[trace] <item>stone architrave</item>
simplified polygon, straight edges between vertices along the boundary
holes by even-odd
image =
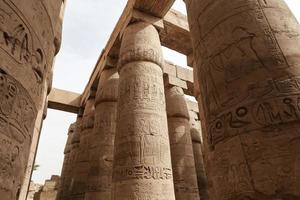
[[[224,0],[209,0],[205,1],[191,0],[186,0],[190,28],[194,51],[195,65],[197,70],[200,93],[199,97],[205,122],[204,149],[207,176],[210,184],[209,195],[211,200],[260,199],[300,199],[300,109],[299,105],[300,93],[300,29],[297,21],[283,0],[249,0],[245,1],[235,0],[230,1]]]
[[[175,194],[176,200],[199,200],[199,194],[197,182],[197,176],[195,166],[191,136],[190,131],[189,114],[188,109],[183,90],[179,87],[174,86],[166,88],[166,104],[168,121],[168,125],[170,142],[172,163],[173,172],[174,176],[174,180]]]
[[[208,200],[208,191],[207,187],[208,187],[206,174],[203,159],[202,146],[202,142],[201,125],[199,120],[198,113],[195,112],[191,110],[189,110],[190,122],[190,129],[192,141],[193,150],[194,154],[195,165],[197,176],[197,180],[200,198],[202,200]]]
[[[70,175],[70,157],[72,149],[72,141],[74,132],[76,127],[76,123],[74,123],[70,125],[68,132],[68,136],[64,151],[64,158],[61,175],[60,187],[57,199],[60,200],[64,189],[65,189],[66,185],[67,185],[66,180]]]
[[[118,93],[118,86],[119,76],[116,68],[111,68],[103,71],[101,75],[96,96],[95,107],[95,118],[93,134],[91,138],[89,159],[90,164],[90,168],[88,176],[88,186],[87,191],[85,195],[85,200],[104,200],[111,199],[112,166],[113,162],[114,141],[116,128],[117,105]]]
[[[74,174],[71,191],[71,199],[78,200],[84,200],[85,193],[87,189],[87,184],[88,173],[90,168],[89,157],[89,147],[90,139],[92,134],[94,123],[94,118],[95,106],[94,108],[95,100],[95,93],[93,90],[89,98],[86,103],[82,119],[81,125],[80,140],[78,153],[76,163],[74,167]]]
[[[129,25],[125,30],[122,41],[119,62],[119,75],[120,73],[117,125],[115,141],[115,149],[113,169],[113,179],[112,200],[131,200],[150,199],[171,200],[175,200],[173,180],[168,132],[164,89],[162,68],[163,66],[163,60],[161,46],[157,30],[152,25],[142,22],[138,22]]]
[[[45,7],[45,1],[33,0],[1,0],[0,5],[0,82],[0,175],[0,197],[4,200],[18,199],[24,179],[34,131],[37,118],[38,111],[43,109],[46,78],[52,65],[53,58],[55,54],[55,47],[54,40],[55,36],[52,24],[57,18],[60,13]],[[54,1],[52,5],[61,4],[61,1]]]

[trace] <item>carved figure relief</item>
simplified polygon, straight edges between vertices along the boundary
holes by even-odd
[[[1,8],[0,11],[0,48],[21,68],[18,69],[12,68],[13,72],[20,76],[20,69],[24,73],[26,73],[30,81],[35,80],[33,84],[24,85],[29,89],[31,95],[35,98],[40,96],[45,79],[48,68],[46,56],[39,38],[36,33],[32,28],[30,24],[21,12],[14,3],[9,0],[1,0],[0,3]],[[20,80],[23,78],[21,75]]]

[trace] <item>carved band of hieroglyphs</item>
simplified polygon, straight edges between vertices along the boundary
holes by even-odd
[[[119,59],[119,66],[121,70],[123,66],[131,62],[142,61],[147,62],[152,62],[156,64],[160,67],[162,68],[164,63],[164,60],[161,54],[161,52],[154,49],[148,48],[150,49],[145,49],[146,47],[145,45],[145,48],[137,48],[133,50],[130,50],[123,54],[121,56]]]
[[[42,46],[37,36],[27,21],[18,9],[10,0],[0,0],[0,48],[6,52],[13,60],[23,66],[30,67],[36,78],[37,83],[41,84],[45,78],[44,75],[47,67],[46,62],[45,54],[43,50]]]
[[[138,165],[146,164],[151,165],[162,165],[166,163],[168,158],[169,154],[167,153],[169,149],[167,128],[163,125],[163,118],[155,115],[151,116],[141,113],[135,115],[138,115],[134,121],[130,120],[125,121],[126,117],[121,118],[124,122],[119,128],[119,130],[122,130],[117,141],[115,145],[118,145],[118,151],[115,152],[115,164],[118,166],[127,166],[130,164],[135,163]]]
[[[212,146],[226,139],[255,130],[259,130],[263,129],[269,132],[276,129],[280,129],[280,126],[287,123],[296,122],[300,121],[300,101],[299,78],[296,77],[291,79],[278,81],[270,81],[268,87],[260,91],[265,93],[264,95],[261,93],[261,99],[256,101],[249,101],[242,103],[223,112],[212,121],[209,126],[209,141]]]
[[[115,164],[118,166],[126,166],[133,163],[142,164],[166,164],[166,160],[170,154],[164,152],[169,150],[168,141],[161,137],[155,136],[148,134],[150,135],[130,136],[131,135],[120,138],[121,142],[115,144],[120,146],[117,152],[115,152]]]
[[[157,69],[149,68],[141,66],[137,66],[134,68],[128,67],[124,68],[124,74],[128,74],[128,79],[122,78],[120,80],[120,90],[119,105],[128,105],[124,109],[128,107],[133,108],[131,107],[138,108],[146,108],[152,110],[162,111],[161,109],[165,107],[165,102],[164,89],[161,83],[162,81],[161,74],[162,72]],[[130,77],[130,74],[134,72],[134,70],[142,71],[140,76],[134,76]],[[121,112],[126,114],[125,109]]]
[[[148,179],[161,180],[165,180],[172,179],[172,170],[168,168],[156,166],[140,165],[141,166],[129,167],[120,168],[114,172],[116,172],[117,173],[113,176],[116,176],[115,179],[121,181],[121,180],[136,179]]]

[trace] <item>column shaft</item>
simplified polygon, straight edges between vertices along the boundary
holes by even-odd
[[[176,200],[199,200],[199,194],[197,182],[197,176],[195,166],[191,136],[190,132],[189,115],[186,101],[185,100],[184,93],[182,89],[178,87],[170,87],[166,89],[166,99],[169,133],[171,150],[172,166],[174,174],[174,183]]]
[[[132,200],[149,199],[174,200],[173,176],[172,172],[166,112],[162,68],[162,59],[161,47],[157,31],[152,25],[141,22],[128,25],[124,33],[120,52],[119,69],[120,76],[118,110],[117,126],[115,142],[115,149],[113,171],[113,181],[112,200]]]
[[[90,149],[90,153],[89,157],[90,167],[88,177],[88,187],[87,191],[85,195],[85,200],[104,200],[111,199],[112,171],[113,158],[114,144],[115,133],[116,127],[117,105],[118,91],[118,82],[119,76],[116,68],[110,68],[112,69],[107,69],[102,72],[100,79],[96,96],[95,109],[95,120],[93,134],[91,138]]]
[[[70,174],[71,167],[70,162],[72,150],[72,146],[73,132],[74,134],[76,124],[74,123],[70,125],[68,132],[68,136],[64,151],[64,158],[61,175],[60,178],[60,183],[59,192],[57,198],[57,200],[61,200],[63,195],[66,190],[69,183],[68,183],[67,179],[69,178]]]
[[[46,5],[44,1],[30,0],[26,1],[16,0],[8,0],[4,1],[0,1],[0,14],[1,18],[0,25],[0,107],[0,184],[0,197],[4,200],[18,199],[21,192],[21,186],[24,181],[34,130],[40,128],[35,126],[35,122],[42,119],[37,119],[38,111],[43,109],[45,87],[46,77],[51,67],[55,51],[54,38],[55,36],[52,24],[58,17],[59,11],[50,10]],[[53,5],[59,5],[61,1],[52,2]]]
[[[203,106],[205,125],[204,142],[208,179],[212,186],[210,190],[210,196],[211,200],[234,199],[300,199],[300,136],[299,127],[300,111],[299,107],[300,87],[299,81],[300,69],[300,30],[299,25],[283,0],[250,0],[244,1],[234,0],[229,2],[225,0],[209,0],[205,1],[191,0],[186,0],[190,27],[194,50],[194,55],[200,89],[200,102]]]
[[[203,160],[202,145],[202,136],[201,132],[202,132],[200,123],[198,115],[196,112],[190,110],[189,112],[190,120],[190,127],[192,142],[193,149],[194,155],[195,165],[197,176],[197,180],[200,198],[202,200],[208,200],[208,189],[207,178],[206,174]]]
[[[59,200],[68,200],[72,199],[72,191],[74,183],[74,181],[76,178],[76,171],[75,171],[78,158],[80,142],[81,130],[82,118],[82,114],[78,115],[77,119],[75,123],[75,128],[71,142],[72,148],[70,154],[70,159],[69,163],[70,168],[69,175],[66,175],[64,182],[64,184],[62,190],[62,195],[61,195]]]
[[[95,102],[95,96],[93,95],[87,100],[82,119],[80,137],[79,149],[77,157],[76,164],[74,167],[74,174],[71,192],[71,195],[72,199],[80,200],[84,200],[85,193],[87,189],[87,187],[88,181],[87,183],[88,174],[90,166],[89,159],[89,148],[90,138],[93,130],[94,122],[94,114],[95,110],[94,106]]]

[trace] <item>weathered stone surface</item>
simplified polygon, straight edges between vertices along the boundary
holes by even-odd
[[[81,133],[82,115],[78,115],[77,119],[75,123],[75,127],[71,142],[71,149],[69,159],[69,170],[65,169],[69,172],[68,173],[66,172],[63,182],[63,184],[61,186],[62,190],[59,196],[59,199],[57,200],[64,200],[71,199],[72,189],[73,189],[74,181],[76,178],[76,174],[77,176],[75,169],[77,163],[77,159],[79,152],[80,139]]]
[[[0,0],[0,14],[1,18],[0,23],[0,80],[0,116],[1,120],[0,131],[0,196],[3,200],[18,199],[23,181],[28,159],[31,141],[38,110],[42,109],[46,78],[52,63],[55,52],[54,37],[54,30],[50,23],[59,14],[46,9],[44,1],[32,0],[25,1],[21,0]],[[61,1],[56,1],[53,5],[61,3]],[[54,18],[49,17],[50,12]]]
[[[195,66],[198,71],[198,78],[201,94],[199,98],[203,104],[205,124],[204,141],[206,165],[209,182],[212,186],[209,193],[211,200],[260,199],[300,199],[300,156],[299,121],[300,111],[298,106],[300,91],[299,79],[300,55],[300,32],[299,25],[283,0],[264,1],[258,0],[252,0],[244,1],[234,0],[229,3],[225,0],[216,1],[212,0],[203,1],[191,0],[186,0],[191,33],[194,48]]]
[[[27,200],[34,200],[34,197],[35,193],[39,192],[40,191],[42,186],[41,184],[37,184],[33,182],[30,182],[30,186],[28,191],[28,195],[26,199]]]
[[[79,147],[76,163],[74,166],[74,174],[71,191],[71,199],[80,199],[84,200],[84,196],[87,189],[87,182],[88,174],[90,166],[89,159],[89,146],[90,140],[92,133],[94,124],[95,102],[95,94],[91,94],[85,106],[81,124],[80,138],[80,142]]]
[[[64,151],[64,158],[61,175],[60,189],[59,192],[57,199],[60,200],[64,191],[67,190],[67,189],[69,185],[69,181],[65,181],[70,177],[71,166],[70,159],[72,148],[72,141],[74,132],[76,128],[76,123],[74,123],[70,125],[68,132],[68,136]]]
[[[202,200],[208,200],[208,187],[206,174],[203,159],[202,147],[202,143],[203,139],[202,138],[201,127],[198,115],[197,113],[191,110],[189,110],[190,122],[190,129],[192,141],[192,143],[194,155],[195,166],[197,175],[197,180],[200,198]]]
[[[58,176],[52,176],[50,180],[46,180],[44,185],[42,186],[41,190],[34,195],[34,200],[57,200],[57,196],[59,189],[60,181],[60,177]]]
[[[117,105],[118,91],[118,82],[119,76],[116,68],[112,68],[103,71],[101,75],[97,92],[96,96],[95,111],[95,120],[93,133],[89,149],[90,151],[89,157],[90,167],[88,177],[88,186],[87,191],[85,195],[85,200],[104,200],[111,199],[112,168],[113,160],[114,142],[116,126]]]
[[[170,151],[167,122],[162,69],[163,62],[160,43],[158,34],[155,28],[151,25],[141,22],[129,25],[124,32],[120,53],[119,68],[120,77],[117,125],[115,144],[115,149],[113,171],[113,181],[112,200],[129,200],[150,199],[171,200],[175,200],[173,181],[173,176],[171,164]]]
[[[178,87],[170,87],[166,89],[166,99],[168,122],[169,134],[171,150],[172,165],[174,176],[174,183],[176,200],[199,200],[199,195],[197,183],[197,176],[195,166],[192,144],[191,136],[190,132],[189,115],[187,104],[185,100],[184,93],[182,89]]]

